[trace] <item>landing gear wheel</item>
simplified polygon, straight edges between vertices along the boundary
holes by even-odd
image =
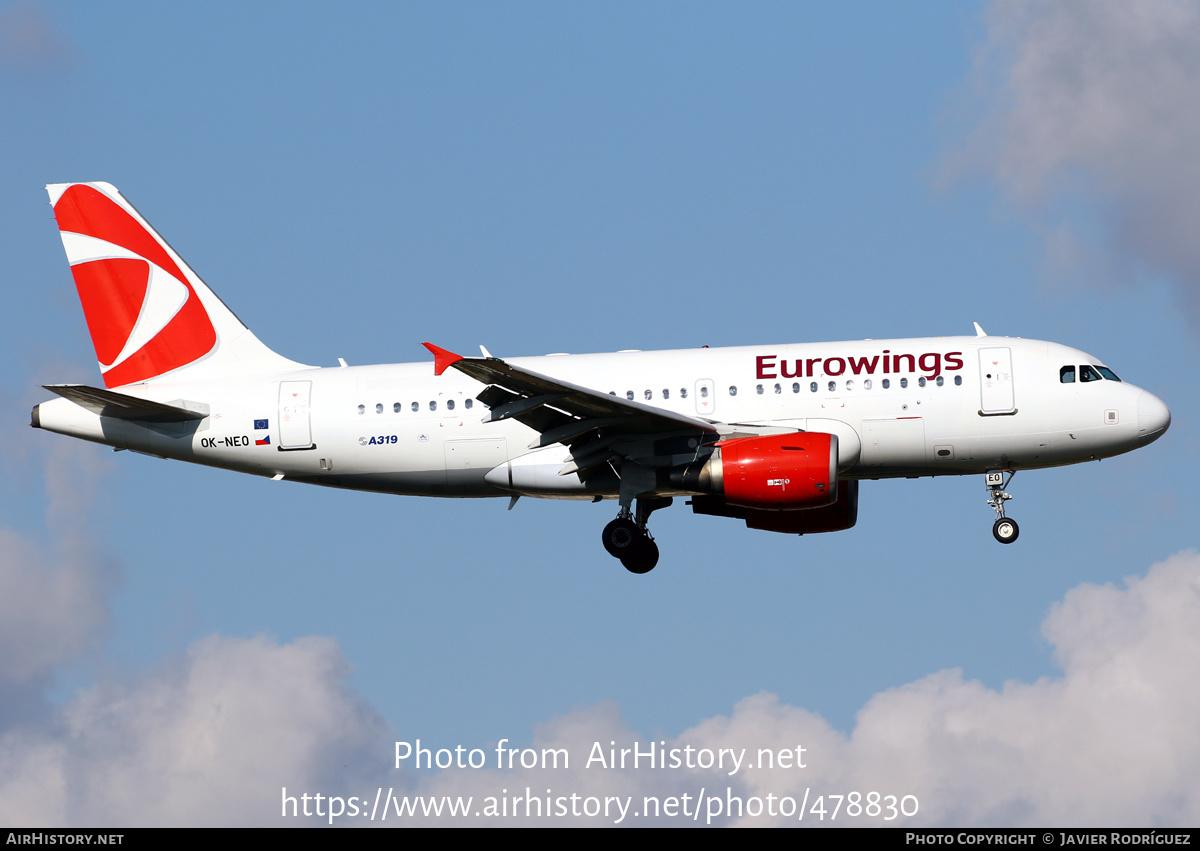
[[[636,549],[638,542],[644,539],[644,535],[632,519],[619,517],[607,524],[602,533],[602,539],[604,547],[611,556],[622,559]]]
[[[641,575],[650,572],[656,565],[659,559],[659,548],[654,541],[646,537],[642,537],[639,543],[633,547],[631,552],[621,557],[621,561],[624,567],[632,573]]]
[[[1017,540],[1019,533],[1019,528],[1017,522],[1007,517],[1002,517],[997,519],[993,527],[993,534],[996,540],[1004,544],[1009,544]]]

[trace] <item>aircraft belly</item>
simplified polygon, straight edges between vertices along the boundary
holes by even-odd
[[[974,441],[973,450],[976,459],[990,469],[1003,468],[1032,468],[1056,466],[1089,460],[1104,453],[1098,453],[1098,440],[1086,438],[1086,432],[1080,431],[1069,433],[1058,431],[1018,434],[980,438]]]
[[[505,492],[493,487],[484,480],[485,470],[454,470],[436,469],[396,472],[342,473],[335,469],[326,475],[288,477],[299,482],[348,489],[401,495],[473,498],[504,496]]]

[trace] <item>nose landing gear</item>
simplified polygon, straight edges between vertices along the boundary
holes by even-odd
[[[1013,497],[1004,491],[1015,475],[1015,471],[1009,474],[1006,482],[1003,471],[997,470],[986,472],[986,483],[989,494],[987,502],[995,510],[997,518],[993,526],[993,535],[998,542],[1005,544],[1013,543],[1019,537],[1019,527],[1016,521],[1005,516],[1004,503]]]

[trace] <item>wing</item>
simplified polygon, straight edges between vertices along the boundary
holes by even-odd
[[[488,386],[476,397],[490,409],[484,423],[514,419],[540,433],[529,445],[530,451],[558,443],[570,446],[571,453],[559,475],[578,473],[584,479],[588,471],[618,458],[632,458],[651,466],[661,466],[666,458],[718,440],[727,429],[710,421],[657,408],[521,368],[494,357],[465,358],[426,342],[425,347],[435,355],[435,375],[451,367]]]

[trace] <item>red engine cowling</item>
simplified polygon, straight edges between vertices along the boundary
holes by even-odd
[[[834,503],[837,498],[838,441],[836,435],[814,432],[798,432],[781,435],[734,439],[718,443],[711,456],[672,475],[673,484],[692,490],[722,496],[725,504],[764,511],[790,511],[819,508]]]

